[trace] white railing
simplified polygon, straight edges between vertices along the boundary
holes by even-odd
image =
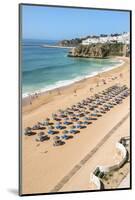
[[[93,173],[91,173],[90,177],[90,181],[94,183],[96,185],[96,189],[101,190],[102,184],[100,179]]]
[[[127,149],[124,146],[124,145],[118,142],[116,144],[116,149],[120,152],[122,159],[118,162],[116,164],[109,166],[97,166],[96,168],[98,167],[101,173],[102,171],[105,175],[106,174],[114,170],[116,170],[120,168],[126,161],[128,157]],[[90,176],[90,181],[94,183],[96,185],[97,189],[99,189],[100,190],[103,183],[101,181],[99,177],[98,177],[92,172]]]
[[[122,144],[118,142],[116,144],[116,149],[120,152],[122,159],[115,164],[110,166],[99,166],[100,171],[105,173],[109,173],[110,171],[119,169],[126,161],[127,159],[127,151],[123,144]]]

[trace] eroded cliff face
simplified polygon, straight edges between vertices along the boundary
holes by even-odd
[[[122,56],[124,55],[124,51],[125,45],[121,44],[93,44],[89,45],[79,45],[71,50],[70,51],[68,55],[69,56],[73,57],[77,57],[94,58],[104,58],[108,56]]]

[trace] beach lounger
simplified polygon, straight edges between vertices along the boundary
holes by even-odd
[[[33,132],[32,133],[32,128],[31,127],[27,127],[26,129],[25,127],[24,134],[24,135],[31,136]]]
[[[34,139],[37,141],[42,142],[46,140],[49,140],[51,138],[43,132],[41,132],[38,134],[38,138]]]
[[[52,135],[56,133],[56,131],[52,130],[48,130],[48,134]]]
[[[69,132],[72,134],[77,134],[78,132],[79,131],[75,129],[71,129]]]
[[[70,138],[70,135],[67,135],[65,134],[60,137],[65,140],[66,140]]]
[[[59,146],[64,144],[64,142],[59,139],[59,140],[54,141],[53,146]]]

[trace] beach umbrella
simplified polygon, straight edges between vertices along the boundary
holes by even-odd
[[[24,134],[30,133],[31,131],[31,127],[26,127],[24,131]]]
[[[71,113],[70,116],[73,117],[74,115],[74,113]]]
[[[73,125],[69,127],[71,128],[69,129],[74,129],[76,127]]]
[[[79,117],[80,114],[78,112],[74,115],[77,117]]]
[[[58,115],[56,113],[52,113],[52,117],[56,117]]]
[[[39,129],[40,129],[40,125],[38,124],[36,126],[35,124],[32,128],[33,130],[36,129],[34,130]]]
[[[80,124],[84,123],[81,121],[76,122],[79,124]]]
[[[87,120],[87,117],[83,117],[83,120]]]
[[[31,131],[31,127],[27,127],[26,126],[25,131]]]
[[[62,133],[64,134],[66,134],[70,131],[66,130],[63,130]]]
[[[69,117],[66,117],[65,120],[69,120]]]
[[[49,121],[44,121],[44,123],[47,127],[49,125]]]
[[[59,140],[61,138],[58,136],[54,136],[53,139],[55,141]]]
[[[54,120],[57,120],[57,117],[56,116],[52,116],[53,121]]]
[[[50,121],[50,118],[46,118],[45,121],[48,121],[46,122]]]
[[[68,114],[66,110],[64,111],[64,115],[67,115]]]
[[[64,110],[67,112],[71,110],[71,109],[69,107]]]
[[[54,126],[49,126],[48,128],[49,130],[54,129]]]
[[[55,126],[60,126],[61,124],[61,122],[57,122],[56,121]]]
[[[59,109],[58,112],[62,114],[64,111],[61,109]]]
[[[28,135],[32,133],[32,131],[31,127],[26,127],[24,131],[24,135],[27,135],[28,133]]]
[[[39,132],[38,135],[38,136],[42,136],[46,134],[42,131],[43,132]]]

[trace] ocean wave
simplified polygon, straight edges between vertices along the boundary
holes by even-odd
[[[55,83],[51,85],[49,85],[45,87],[30,93],[31,92],[27,92],[23,94],[23,98],[24,98],[35,93],[40,93],[49,91],[62,87],[67,86],[74,83],[79,81],[83,79],[84,78],[86,77],[82,77],[80,76],[79,78],[79,76],[75,78],[70,80],[64,80],[58,81]]]
[[[28,97],[26,96],[33,95],[35,93],[40,93],[47,92],[52,90],[57,89],[61,87],[67,86],[82,80],[88,78],[92,77],[98,74],[99,73],[101,73],[101,71],[97,71],[93,72],[89,73],[91,74],[79,76],[75,78],[68,80],[62,80],[58,81],[55,83],[51,85],[49,85],[38,90],[36,90],[33,92],[29,92],[23,93],[23,98]]]
[[[123,63],[124,65],[124,61],[120,60],[113,62],[116,64],[112,66],[112,65],[106,67],[102,67],[100,70],[91,72],[89,74],[85,75],[78,76],[75,78],[67,80],[60,80],[51,85],[49,85],[38,90],[36,90],[33,92],[24,92],[23,94],[23,98],[24,98],[35,93],[40,93],[49,91],[62,87],[70,85],[74,83],[82,80],[87,78],[95,76],[100,73],[111,70],[112,69],[116,68],[122,65]]]
[[[42,65],[39,65],[40,67],[36,69],[27,70],[23,71],[23,73],[24,75],[29,74],[33,72],[36,73],[34,72],[39,72],[40,71],[41,72],[45,70],[56,69],[57,67],[61,68],[73,65],[75,63],[65,63],[67,64],[63,64],[51,65],[46,66]]]

